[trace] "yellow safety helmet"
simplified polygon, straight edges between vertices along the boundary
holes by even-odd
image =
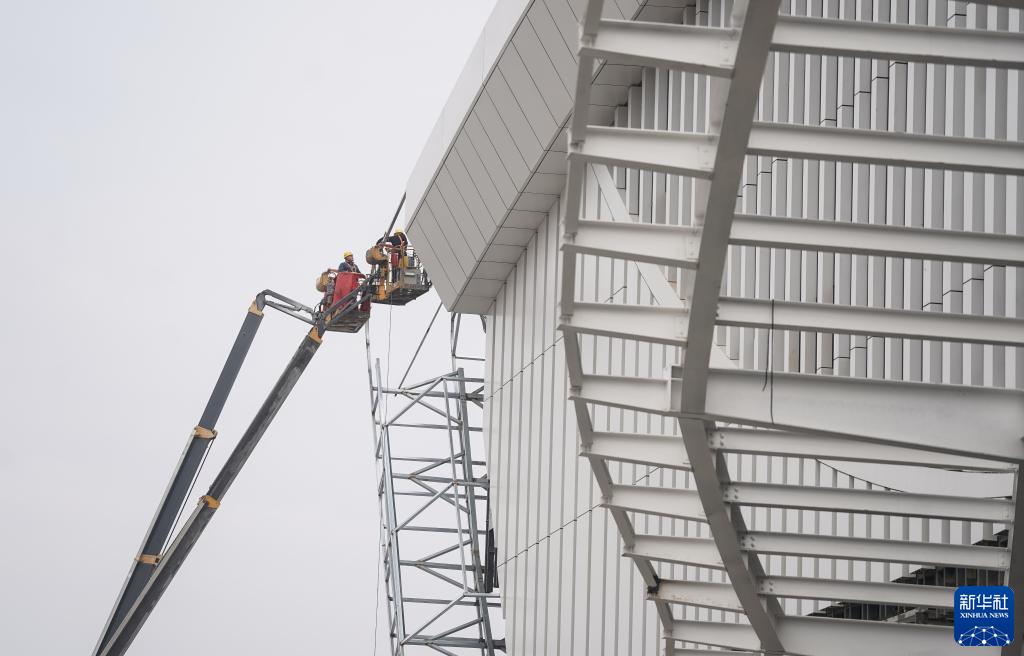
[[[350,251],[346,251],[343,253],[343,257],[346,258],[353,256],[353,253]]]
[[[403,230],[401,228],[397,228],[394,232],[396,233],[394,234],[405,234]]]

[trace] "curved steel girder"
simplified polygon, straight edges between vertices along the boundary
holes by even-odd
[[[688,382],[680,390],[681,407],[703,409],[713,344],[716,313],[736,200],[763,75],[779,10],[779,1],[759,1],[750,3],[736,2],[733,16],[743,21],[734,72],[724,95],[719,87],[712,97],[712,124],[719,132],[713,172],[706,189],[707,201],[689,317],[687,351],[683,366],[683,379]],[[715,428],[714,423],[693,419],[680,419],[679,423],[695,484],[715,542],[735,593],[762,648],[770,652],[784,652],[774,619],[783,613],[776,599],[769,598],[765,607],[759,594],[758,579],[765,577],[758,556],[744,554],[738,536],[746,531],[739,510],[726,504],[722,495],[722,485],[728,483],[728,472],[723,457],[710,450],[708,436]]]

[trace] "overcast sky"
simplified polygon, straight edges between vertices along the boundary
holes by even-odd
[[[389,221],[408,174],[494,3],[490,0],[393,1],[389,2],[71,2],[0,0],[0,272],[5,285],[0,337],[2,384],[0,455],[0,654],[83,654],[91,651],[182,448],[199,415],[253,295],[265,286],[313,304],[315,276],[348,249],[361,252]],[[232,489],[202,539],[135,643],[135,654],[370,654],[377,562],[377,512],[362,336],[331,335]],[[193,497],[203,492],[305,332],[300,323],[269,312],[218,427],[220,434]],[[438,302],[434,294],[392,314],[392,361],[404,364]],[[377,353],[386,356],[387,311],[378,310],[374,340]],[[446,355],[432,348],[421,371],[436,374],[447,365]]]

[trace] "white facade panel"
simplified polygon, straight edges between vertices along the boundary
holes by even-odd
[[[510,175],[517,189],[528,179],[530,168],[516,144],[509,128],[503,121],[494,103],[489,95],[482,95],[474,112],[479,118],[488,136],[495,147],[500,158]]]
[[[485,89],[495,108],[501,121],[510,133],[514,145],[524,162],[531,164],[537,160],[543,150],[543,146],[538,139],[533,126],[509,87],[499,68],[492,76]],[[508,56],[514,56],[510,49]]]
[[[514,267],[514,263],[509,263],[491,262],[483,261],[478,264],[473,276],[476,278],[494,280],[498,280],[503,283]]]
[[[494,145],[481,124],[478,116],[472,115],[467,119],[466,128],[466,134],[500,195],[506,205],[513,203],[518,190],[513,182],[508,170],[495,149]]]
[[[503,211],[503,202],[495,184],[483,165],[476,150],[469,141],[467,136],[463,132],[456,141],[449,159],[453,167],[461,166],[460,173],[464,173],[467,178],[471,181],[476,192],[485,205],[487,212],[474,213],[474,221],[485,238],[489,238],[500,221],[500,217]],[[435,180],[435,187],[440,181]]]
[[[432,191],[428,196],[423,208],[427,225],[436,225],[441,234],[446,236],[445,244],[441,248],[441,252],[446,254],[450,253],[453,260],[444,264],[450,278],[468,275],[467,269],[473,257],[473,252],[462,233],[456,225],[448,209],[436,191]]]
[[[484,195],[493,183],[488,179],[481,178],[487,173],[477,170],[477,176],[485,191],[481,192],[480,187],[471,175],[459,152],[455,150],[449,157],[443,170],[448,172],[455,187],[482,233],[488,236],[493,229],[494,219]],[[439,173],[439,178],[435,184],[442,184]]]
[[[499,70],[512,93],[515,101],[523,110],[534,133],[539,138],[554,133],[559,126],[551,112],[548,108],[539,89],[515,47],[511,47],[499,63]]]
[[[567,383],[561,339],[556,331],[559,256],[557,208],[552,210],[517,263],[489,318],[489,391],[489,446],[488,463],[502,499],[491,499],[495,524],[515,533],[500,540],[499,561],[505,571],[503,597],[511,653],[620,654],[657,654],[657,624],[645,621],[644,591],[629,562],[621,559],[622,542],[599,503],[600,499],[586,462],[578,457],[574,413],[566,403]],[[586,292],[596,298],[625,297],[624,272],[596,260],[591,263],[595,279]],[[624,358],[620,344],[614,349],[607,339],[591,349],[606,371],[621,372]],[[659,370],[663,364],[664,350],[656,352],[657,365],[644,364],[644,370]],[[629,475],[642,476],[637,467],[629,466]]]
[[[572,97],[568,87],[564,83],[547,50],[563,47],[561,36],[554,28],[546,8],[542,2],[535,2],[521,28],[513,38],[514,47],[521,57],[527,70],[541,91],[552,115],[556,117],[564,117],[571,111]],[[551,29],[545,31],[548,43],[543,43],[534,28],[534,24],[549,25]],[[568,68],[572,60],[558,58],[557,62],[566,69],[561,73],[575,73],[575,66]],[[558,132],[553,129],[548,135],[547,142]]]
[[[439,237],[439,230],[428,230],[428,220],[423,220],[417,225],[407,227],[408,236],[417,249],[429,249],[434,252],[441,253],[442,244],[434,245],[434,240]],[[454,298],[457,291],[449,278],[444,266],[434,268],[430,273],[431,279],[439,295],[449,295]]]
[[[486,216],[481,216],[471,212],[461,192],[460,192],[446,166],[439,172],[436,185],[428,195],[428,204],[434,195],[440,197],[452,215],[456,225],[464,235],[476,257],[485,249],[484,231],[489,231],[493,229],[493,224],[487,223],[481,226],[477,224],[477,216],[486,220]]]
[[[452,251],[458,259],[456,263],[459,269],[464,272],[471,271],[472,261],[476,256],[478,249],[482,249],[483,241],[476,226],[472,224],[462,224],[458,222],[451,209],[458,199],[454,197],[451,206],[435,186],[428,194],[425,205],[431,212],[438,226],[447,237],[448,244]]]

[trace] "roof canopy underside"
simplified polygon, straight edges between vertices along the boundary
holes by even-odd
[[[578,0],[499,0],[407,183],[408,206],[407,232],[421,254],[447,310],[468,313],[485,313],[536,230],[561,193],[565,179],[566,124],[572,111],[577,65],[578,23],[585,3]],[[615,107],[624,103],[630,86],[640,83],[641,67],[608,65],[595,70],[589,120],[590,124],[612,124]],[[635,0],[622,0],[605,4],[605,17],[678,22],[684,5],[649,7]]]

